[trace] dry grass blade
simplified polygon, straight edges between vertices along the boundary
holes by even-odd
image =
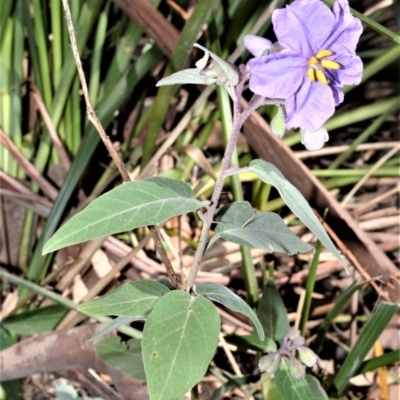
[[[8,150],[17,163],[34,182],[37,183],[40,188],[50,199],[54,201],[56,199],[58,192],[42,175],[35,167],[32,163],[31,163],[25,158],[7,135],[0,129],[0,141]]]

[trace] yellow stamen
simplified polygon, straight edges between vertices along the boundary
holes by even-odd
[[[318,81],[322,83],[327,85],[329,82],[326,77],[323,71],[318,69],[315,72],[316,77]]]
[[[313,68],[309,67],[307,71],[308,78],[309,78],[311,82],[314,82],[316,79],[315,74],[315,70]]]
[[[314,65],[316,65],[320,62],[316,59],[318,58],[312,57],[311,57],[309,61],[309,64]]]
[[[336,70],[340,69],[340,64],[334,61],[328,60],[321,60],[321,66],[327,69],[332,69]]]
[[[321,59],[332,55],[333,53],[332,51],[328,50],[322,50],[318,52],[315,57],[319,59]]]

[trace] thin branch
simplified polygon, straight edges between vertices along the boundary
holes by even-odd
[[[131,181],[125,165],[115,150],[113,145],[103,128],[95,112],[91,103],[88,89],[78,49],[71,15],[69,7],[68,0],[62,0],[73,54],[77,68],[86,105],[89,120],[92,122],[99,134],[104,144],[109,152],[121,175],[124,182],[128,182]],[[176,286],[177,282],[176,276],[171,263],[166,253],[161,240],[154,226],[150,226],[149,228],[159,254],[173,285]]]

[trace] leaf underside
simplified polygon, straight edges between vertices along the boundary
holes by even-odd
[[[254,325],[257,331],[259,337],[262,342],[265,338],[264,332],[261,324],[257,317],[253,311],[245,301],[226,287],[222,285],[216,283],[210,282],[200,283],[196,288],[196,292],[214,301],[218,302],[222,304],[233,311],[241,313],[245,315],[250,318]]]
[[[274,252],[282,252],[290,255],[309,252],[314,250],[314,247],[304,242],[300,239],[288,228],[279,215],[269,212],[262,212],[256,211],[251,207],[250,203],[244,201],[227,205],[218,210],[215,217],[217,223],[215,231],[223,238],[228,241],[252,248],[257,248],[264,249],[271,253]]]
[[[347,265],[346,265],[335,246],[328,235],[306,200],[297,188],[290,183],[274,165],[263,160],[252,160],[249,166],[249,170],[255,173],[264,182],[273,185],[278,191],[282,198],[290,209],[314,234],[320,241],[340,262],[347,271]]]

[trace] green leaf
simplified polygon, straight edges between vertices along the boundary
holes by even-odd
[[[224,337],[227,342],[247,349],[251,349],[260,352],[267,353],[278,350],[276,344],[271,338],[265,337],[263,341],[261,341],[257,334],[251,335],[245,335],[241,336],[235,335],[228,335]]]
[[[185,69],[181,71],[174,73],[167,77],[163,78],[157,82],[156,86],[172,85],[177,84],[200,84],[207,85],[207,78],[200,74],[200,70],[196,68],[191,68],[189,69]]]
[[[9,317],[2,322],[3,326],[9,331],[19,335],[29,335],[40,334],[54,330],[58,324],[66,314],[68,311],[66,308],[59,305],[54,305],[45,307],[34,310],[28,311],[18,314]]]
[[[257,174],[262,181],[272,185],[276,188],[287,205],[291,210],[315,235],[321,242],[340,262],[347,271],[347,267],[340,255],[338,251],[311,208],[308,203],[296,187],[291,184],[274,165],[262,160],[254,160],[250,163],[249,170]]]
[[[275,383],[273,379],[271,379],[264,383],[262,390],[264,398],[264,399],[279,400],[283,400],[282,396],[279,393]]]
[[[399,304],[381,303],[371,316],[362,331],[355,344],[352,348],[341,368],[337,374],[333,382],[339,393],[340,394],[345,388],[348,383],[360,366],[367,354],[371,349],[376,341],[387,326],[400,307]]]
[[[289,361],[283,361],[280,365],[279,370],[274,374],[275,379],[275,383],[278,390],[280,394],[284,400],[308,400],[313,399],[313,396],[309,386],[305,379],[294,380],[290,373]]]
[[[244,201],[229,204],[219,209],[216,214],[215,219],[218,223],[215,230],[223,239],[234,243],[252,248],[259,248],[264,249],[271,253],[274,252],[282,252],[290,255],[309,252],[314,250],[314,247],[302,241],[291,231],[277,214],[269,212],[263,212],[255,211],[251,206],[249,202]]]
[[[184,291],[171,291],[161,298],[150,315],[145,325],[142,342],[143,359],[150,396],[152,400],[167,400],[178,399],[190,390],[204,375],[217,347],[220,328],[220,320],[218,312],[212,303],[202,296],[193,297]]]
[[[196,288],[196,292],[214,301],[218,302],[233,311],[241,313],[245,315],[250,318],[254,325],[257,331],[258,336],[262,340],[266,339],[265,338],[264,332],[261,324],[256,315],[246,302],[226,287],[222,285],[216,283],[208,282],[199,284]]]
[[[260,300],[258,310],[258,317],[263,327],[266,337],[269,337],[281,344],[290,327],[285,306],[272,278],[269,279],[263,290],[263,294]]]
[[[163,177],[155,177],[144,180],[125,183],[99,197],[82,211],[74,216],[56,232],[44,246],[43,255],[66,246],[86,241],[95,238],[128,231],[142,226],[155,225],[172,217],[194,211],[199,208],[208,205],[209,201],[200,201],[193,198],[193,192],[187,183]]]
[[[111,366],[118,369],[127,375],[134,378],[144,381],[146,380],[143,364],[141,349],[141,341],[137,339],[130,339],[127,343],[121,342],[119,337],[115,336],[116,337],[109,337],[102,340],[95,345],[96,352],[98,356]]]
[[[312,393],[313,397],[314,400],[328,400],[328,397],[326,393],[322,387],[320,383],[314,376],[310,375],[305,375],[305,379],[307,382]]]
[[[156,281],[144,280],[140,280],[124,284],[102,297],[80,305],[77,310],[89,315],[112,315],[128,317],[135,317],[148,315],[162,296],[166,294],[169,290],[166,286]]]
[[[121,316],[116,318],[110,322],[102,329],[90,338],[91,342],[93,340],[98,339],[106,335],[115,329],[123,325],[128,324],[131,322],[138,321],[143,321],[147,319],[147,317],[146,316],[126,317],[121,317]]]

